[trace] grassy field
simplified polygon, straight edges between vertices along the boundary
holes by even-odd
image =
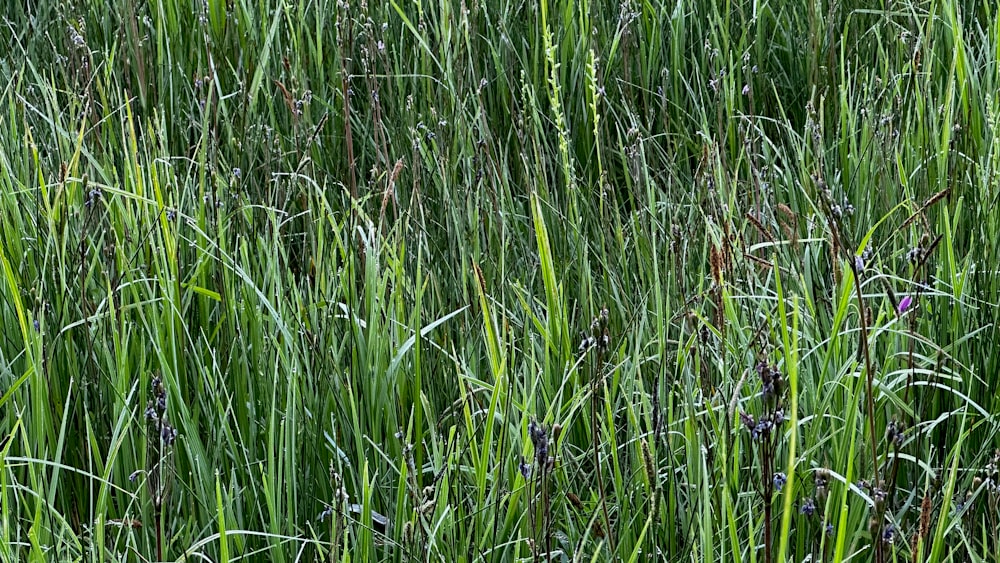
[[[7,3],[0,23],[0,561],[715,562],[995,562],[1000,552],[1000,135],[1000,8],[986,0],[534,1],[41,0]]]

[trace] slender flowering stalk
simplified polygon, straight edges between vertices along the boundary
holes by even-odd
[[[757,444],[758,460],[761,465],[761,476],[758,491],[763,502],[764,518],[764,563],[771,563],[773,542],[772,523],[772,504],[777,492],[780,492],[787,482],[787,474],[775,471],[781,428],[786,419],[784,411],[784,402],[787,386],[783,375],[777,367],[761,360],[757,365],[755,370],[761,382],[762,389],[760,394],[762,410],[759,418],[744,412],[739,413],[742,424],[750,434],[751,441]]]
[[[177,430],[166,420],[167,402],[166,390],[160,377],[156,375],[151,382],[152,397],[149,401],[144,413],[147,423],[147,486],[153,505],[158,560],[163,560],[163,504],[168,495],[169,488],[168,478],[170,474],[164,466],[169,456],[170,451],[178,435]]]
[[[598,316],[594,318],[590,326],[590,332],[581,334],[580,352],[586,353],[593,349],[597,352],[595,361],[592,365],[591,390],[591,439],[593,443],[593,460],[596,471],[602,510],[604,519],[612,546],[614,536],[611,526],[603,480],[602,468],[600,462],[597,418],[598,408],[598,396],[605,359],[610,347],[609,318],[609,310],[603,306]]]

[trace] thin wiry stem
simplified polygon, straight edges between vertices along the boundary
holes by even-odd
[[[599,443],[597,425],[597,419],[599,379],[596,372],[592,378],[593,383],[592,394],[591,430],[592,434],[594,463],[596,468],[598,484],[598,488],[609,546],[610,553],[614,555],[614,545],[604,486],[603,474],[599,457]],[[603,354],[599,349],[597,357],[597,371],[600,372],[603,360]]]
[[[870,433],[870,445],[873,467],[873,486],[876,490],[880,489],[877,447],[877,439],[873,390],[873,373],[868,344],[868,337],[866,313],[861,285],[860,273],[854,260],[847,260],[854,276],[857,300],[859,308],[861,333],[860,334],[861,346],[865,362],[866,401],[868,420],[868,425]],[[881,542],[877,536],[881,524],[880,520],[875,529],[873,541],[875,545],[876,557],[876,562],[880,563],[884,560]]]

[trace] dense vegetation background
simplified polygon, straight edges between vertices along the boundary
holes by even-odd
[[[993,2],[949,0],[526,2],[505,1],[43,0],[7,3],[0,25],[0,553],[4,561],[771,561],[987,561],[1000,551],[998,339],[1000,196],[1000,12]]]

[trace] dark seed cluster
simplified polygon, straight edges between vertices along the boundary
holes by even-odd
[[[890,524],[884,528],[882,534],[881,538],[884,543],[889,544],[893,544],[897,535],[897,531],[894,525]]]
[[[928,254],[929,236],[925,233],[915,245],[908,250],[905,256],[905,261],[910,264],[916,266],[920,265]]]
[[[554,463],[554,459],[549,454],[549,432],[544,425],[531,421],[528,428],[529,437],[533,445],[535,454],[535,463],[537,467],[546,470],[551,469]]]
[[[579,352],[585,352],[592,348],[596,347],[599,352],[603,354],[607,351],[610,344],[610,336],[608,328],[609,312],[606,306],[601,310],[598,316],[594,318],[589,328],[589,333],[585,332],[581,334],[581,341],[579,347]]]
[[[760,420],[755,419],[753,415],[743,412],[740,413],[740,417],[743,424],[750,432],[752,439],[756,441],[760,439],[769,437],[774,430],[779,428],[787,419],[782,409],[778,409],[768,416],[762,416]]]
[[[991,459],[985,466],[985,480],[989,492],[996,494],[1000,493],[1000,449],[997,449],[994,453]]]
[[[102,191],[96,188],[92,188],[94,189],[89,190],[84,204],[86,208],[91,208],[102,196]]]
[[[813,478],[814,491],[813,496],[802,499],[799,503],[799,513],[807,519],[810,519],[817,516],[821,518],[820,529],[828,536],[832,536],[834,531],[833,525],[825,520],[823,512],[823,508],[829,493],[829,488],[831,476],[829,470],[823,468],[819,468],[814,471]]]
[[[903,444],[905,437],[904,433],[905,429],[905,424],[894,419],[887,424],[886,431],[886,442],[897,449]]]
[[[158,436],[163,447],[170,447],[176,439],[178,434],[177,429],[170,425],[165,418],[167,406],[166,392],[162,382],[161,378],[158,376],[153,378],[151,387],[153,395],[149,401],[145,413],[145,417],[149,425],[151,431],[149,436]]]
[[[770,365],[762,362],[757,365],[756,370],[762,382],[762,391],[765,402],[770,405],[774,404],[783,394],[785,386],[785,381],[781,373],[776,366]]]
[[[814,485],[816,498],[821,502],[825,502],[829,491],[829,486],[830,474],[828,470],[824,469],[818,469],[814,475]]]
[[[776,491],[781,491],[784,486],[787,482],[787,475],[783,472],[778,472],[773,475],[773,484]]]
[[[860,255],[855,255],[855,267],[859,273],[864,271],[866,266],[870,264],[874,256],[874,252],[869,244]]]

